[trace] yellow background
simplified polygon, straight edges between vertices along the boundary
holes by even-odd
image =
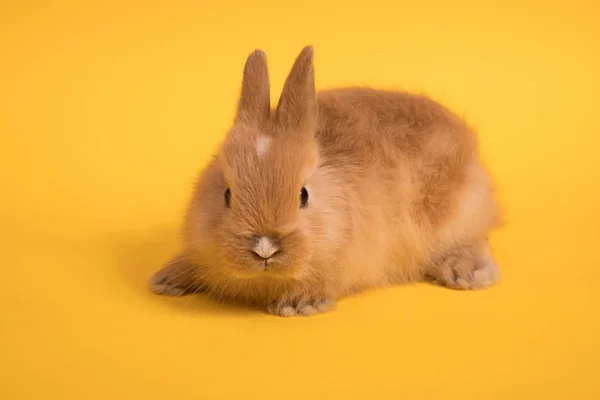
[[[269,1],[61,2],[1,1],[0,6],[0,231],[2,254],[0,305],[0,399],[454,399],[600,399],[599,274],[600,139],[600,32],[598,3],[581,1],[363,1]],[[493,247],[504,274],[500,286],[480,293],[457,292],[427,285],[388,288],[344,299],[336,312],[311,318],[282,319],[197,298],[168,299],[150,295],[145,279],[178,248],[178,227],[195,177],[230,125],[246,56],[257,46],[268,52],[275,100],[296,54],[307,44],[314,44],[318,87],[361,84],[425,91],[466,117],[480,132],[482,152],[496,179],[508,225],[493,235]]]

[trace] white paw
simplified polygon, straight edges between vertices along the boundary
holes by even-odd
[[[271,314],[284,317],[299,316],[309,316],[334,310],[336,305],[334,300],[330,299],[301,299],[303,300],[291,301],[282,301],[271,304],[266,310]]]
[[[492,286],[496,284],[500,281],[501,277],[500,269],[496,263],[490,260],[473,271],[472,278],[470,279],[471,289],[484,289]]]
[[[470,290],[480,290],[488,288],[499,282],[500,278],[500,269],[492,260],[479,265],[474,265],[475,268],[467,269],[452,269],[451,278],[445,281],[445,285],[455,289]]]

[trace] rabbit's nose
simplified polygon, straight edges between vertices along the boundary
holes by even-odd
[[[279,247],[277,245],[273,240],[268,237],[264,236],[260,236],[253,240],[252,251],[260,257],[264,259],[267,259],[271,257],[279,251]]]

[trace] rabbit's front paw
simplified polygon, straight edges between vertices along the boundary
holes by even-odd
[[[335,301],[333,299],[325,298],[316,298],[302,297],[297,299],[289,300],[289,299],[277,301],[268,306],[267,311],[271,314],[284,317],[299,316],[309,316],[330,311],[334,309],[336,305]]]
[[[150,288],[154,293],[167,296],[182,296],[191,293],[199,292],[202,288],[198,280],[196,279],[195,266],[188,261],[188,257],[182,255],[178,255],[153,275],[151,277],[148,283]]]

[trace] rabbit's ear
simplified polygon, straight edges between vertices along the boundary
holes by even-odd
[[[267,58],[264,52],[260,50],[255,50],[247,59],[245,66],[244,71],[241,93],[238,104],[236,119],[236,123],[259,124],[265,121],[269,118],[270,110],[270,88],[267,62]]]
[[[316,96],[313,61],[313,50],[312,46],[307,46],[301,52],[296,59],[294,64],[285,82],[283,89],[276,111],[276,117],[279,124],[302,135],[313,135],[316,124],[317,116]]]

